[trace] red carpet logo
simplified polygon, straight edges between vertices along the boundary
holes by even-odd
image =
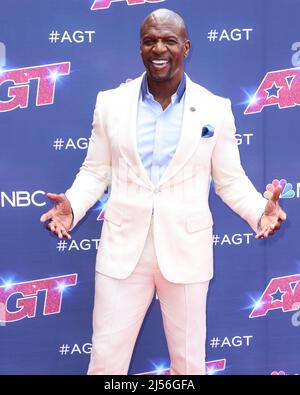
[[[45,315],[60,313],[61,309],[62,296],[64,291],[67,287],[73,286],[77,284],[77,273],[61,276],[35,280],[33,281],[18,283],[14,283],[6,282],[4,285],[0,286],[0,304],[3,308],[1,310],[0,322],[11,322],[18,321],[26,317],[31,318],[36,317],[37,300],[40,291],[46,291],[43,313]],[[13,312],[8,307],[8,302],[11,308],[12,300],[16,300],[13,303],[15,307]]]
[[[280,309],[284,312],[287,312],[297,310],[300,302],[300,274],[295,274],[295,275],[273,278],[269,283],[258,302],[256,302],[254,307],[249,317],[250,318],[254,318],[264,316],[271,310]]]
[[[0,86],[6,82],[13,82],[14,86],[9,86],[7,93],[8,99],[4,101],[0,100],[0,112],[10,111],[19,108],[27,108],[28,106],[30,82],[33,78],[38,80],[38,85],[36,97],[36,106],[47,105],[53,105],[56,82],[60,76],[67,75],[70,73],[70,62],[65,62],[63,63],[59,63],[22,68],[22,69],[0,70]]]
[[[272,197],[274,190],[278,185],[281,185],[282,189],[282,193],[280,194],[280,198],[294,198],[295,196],[295,192],[291,183],[286,183],[288,182],[284,179],[278,180],[279,179],[274,179],[270,185],[269,183],[266,187],[266,191],[264,193],[264,197],[268,199]]]
[[[107,9],[110,8],[111,4],[115,2],[126,1],[127,3],[127,5],[135,5],[149,3],[157,3],[167,1],[165,0],[95,0],[93,4],[92,5],[91,10]]]
[[[267,106],[277,105],[279,109],[297,106],[300,106],[300,67],[294,68],[275,71],[267,73],[255,94],[251,99],[249,104],[244,113],[247,114],[259,113]]]

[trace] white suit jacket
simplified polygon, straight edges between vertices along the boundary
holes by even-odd
[[[152,184],[137,152],[136,133],[138,100],[143,75],[134,80],[117,88],[99,93],[94,113],[93,128],[86,157],[71,187],[66,192],[74,213],[73,228],[102,195],[111,182],[111,194],[105,210],[101,238],[96,261],[96,270],[106,275],[121,279],[126,278],[134,270],[143,249],[152,217],[154,222],[154,240],[159,267],[166,280],[177,283],[190,283],[210,280],[213,275],[212,217],[208,203],[211,178],[213,178],[215,190],[224,202],[249,223],[252,228],[257,232],[257,222],[265,207],[266,201],[249,180],[241,166],[239,152],[235,136],[234,118],[232,114],[230,100],[219,97],[193,82],[187,76],[185,104],[181,136],[176,152],[165,172],[157,185]],[[214,128],[214,135],[208,138],[202,137],[202,128],[208,124]]]

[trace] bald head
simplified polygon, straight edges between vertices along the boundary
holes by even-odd
[[[183,68],[184,60],[188,55],[190,47],[190,42],[187,37],[185,24],[181,16],[170,10],[166,9],[158,9],[146,17],[142,24],[140,32],[140,53],[147,72],[148,81],[152,87],[154,82],[160,84],[160,89],[164,89],[162,83],[165,83],[176,89],[181,80],[183,73]]]
[[[140,37],[142,37],[145,32],[152,26],[157,24],[162,25],[162,24],[166,26],[171,25],[176,26],[180,35],[184,41],[187,39],[187,35],[185,23],[182,17],[178,14],[171,10],[167,9],[157,9],[148,15],[144,20],[141,26],[140,31]]]

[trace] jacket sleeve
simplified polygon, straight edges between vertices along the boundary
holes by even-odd
[[[247,221],[254,231],[258,231],[257,227],[259,219],[265,208],[267,201],[256,189],[245,173],[241,164],[238,146],[235,136],[236,131],[234,119],[231,109],[231,103],[229,99],[222,99],[224,104],[224,113],[223,120],[217,139],[212,156],[212,174],[215,191],[226,204],[234,211]]]
[[[71,204],[74,216],[73,224],[72,225],[72,230],[85,215],[88,210],[99,200],[109,184],[111,183],[111,152],[110,143],[105,126],[103,114],[103,93],[101,92],[97,95],[97,100],[94,112],[91,136],[89,142],[87,154],[83,163],[78,172],[72,185],[65,193]]]

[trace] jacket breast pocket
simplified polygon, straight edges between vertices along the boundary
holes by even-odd
[[[205,229],[212,227],[213,223],[213,219],[211,213],[209,212],[207,213],[198,213],[192,216],[189,216],[186,220],[186,229],[188,233],[192,233],[204,230]]]
[[[121,212],[115,208],[109,205],[105,208],[104,215],[104,219],[113,224],[117,226],[121,226],[123,217]]]

